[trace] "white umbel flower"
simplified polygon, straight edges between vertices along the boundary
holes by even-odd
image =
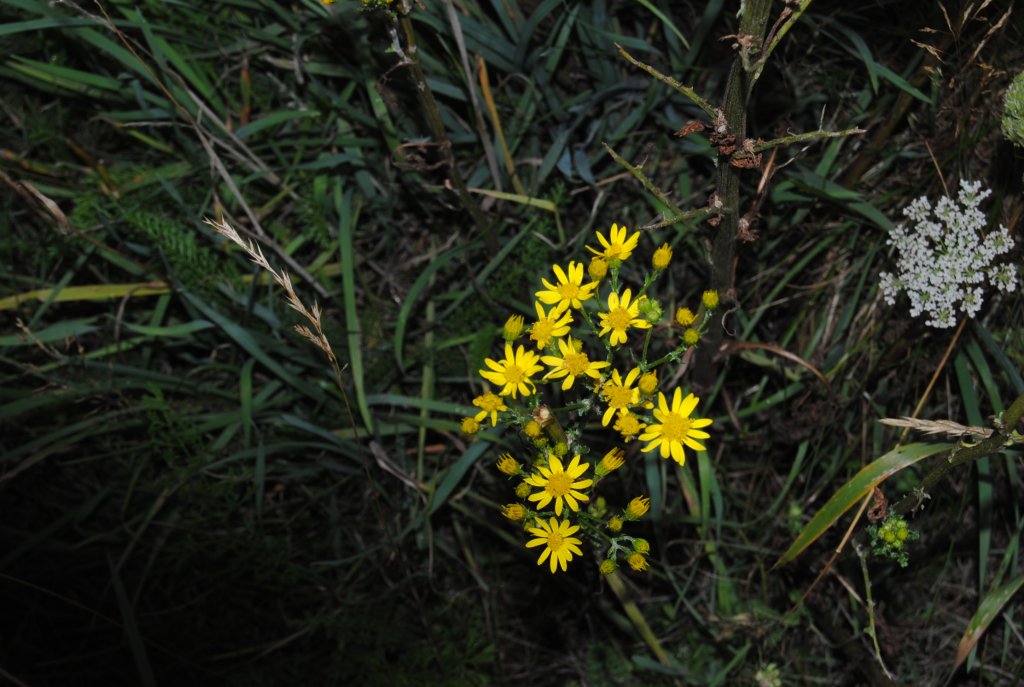
[[[986,217],[979,208],[980,202],[991,194],[990,190],[981,190],[981,183],[961,180],[957,200],[944,195],[933,208],[927,197],[916,198],[903,212],[909,223],[896,226],[891,232],[887,244],[895,247],[897,254],[897,270],[895,274],[887,272],[880,273],[879,287],[886,302],[894,306],[898,292],[905,292],[910,300],[910,313],[913,318],[925,312],[929,317],[926,323],[934,328],[949,328],[955,326],[957,310],[973,318],[982,306],[987,283],[1006,293],[1016,289],[1017,269],[1011,264],[995,265],[993,260],[1013,249],[1013,240],[1004,226],[983,236]]]

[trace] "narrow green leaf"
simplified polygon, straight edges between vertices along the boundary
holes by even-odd
[[[774,565],[773,570],[793,560],[808,546],[815,541],[837,521],[843,514],[867,495],[876,486],[903,469],[910,466],[923,459],[952,448],[952,444],[941,443],[937,444],[913,443],[894,449],[860,470],[854,477],[839,489],[815,515],[789,548]]]
[[[962,664],[991,624],[1000,614],[1004,606],[1024,585],[1024,575],[1022,575],[986,595],[982,600],[977,611],[969,623],[965,632],[958,645],[954,662],[951,672],[955,672]]]

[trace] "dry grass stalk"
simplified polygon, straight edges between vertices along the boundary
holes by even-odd
[[[922,420],[903,416],[899,419],[893,418],[883,418],[879,420],[882,424],[890,426],[916,430],[928,435],[941,434],[946,434],[952,437],[970,435],[988,438],[992,433],[992,429],[983,427],[965,426],[950,420]]]

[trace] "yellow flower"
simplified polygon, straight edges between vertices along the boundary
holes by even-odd
[[[714,290],[703,291],[702,298],[702,303],[707,310],[712,311],[718,307],[719,303],[719,294]]]
[[[471,417],[464,417],[459,425],[462,432],[468,435],[474,435],[479,431],[480,427],[478,421]]]
[[[483,409],[473,417],[478,423],[484,421],[488,414],[491,416],[492,426],[496,426],[498,413],[509,410],[500,397],[491,392],[487,392],[473,399],[472,404]]]
[[[696,451],[707,450],[695,440],[711,438],[709,434],[700,429],[713,423],[711,419],[697,419],[689,417],[700,400],[691,393],[683,399],[681,391],[678,387],[674,393],[671,408],[663,392],[658,392],[658,406],[653,412],[656,422],[648,426],[646,432],[639,437],[641,441],[649,442],[641,451],[649,452],[659,448],[661,457],[667,459],[670,455],[681,466],[685,464],[684,445]]]
[[[610,342],[613,347],[626,341],[626,331],[631,327],[646,329],[651,327],[651,323],[639,317],[639,300],[630,303],[631,295],[631,290],[626,288],[621,297],[615,292],[609,294],[607,303],[608,313],[599,313],[601,327],[599,335],[603,336],[611,331]]]
[[[521,504],[515,503],[517,504],[509,504],[502,507],[502,514],[507,518],[513,521],[520,521],[524,519],[526,515],[526,509]]]
[[[544,376],[544,380],[566,377],[561,388],[566,390],[571,388],[577,376],[585,375],[595,379],[600,379],[600,369],[610,366],[611,362],[601,361],[593,362],[589,360],[587,354],[580,349],[579,343],[570,336],[567,341],[560,338],[557,342],[561,357],[555,356],[542,356],[541,361],[553,368]]]
[[[631,387],[641,372],[637,367],[629,372],[624,381],[620,376],[618,370],[613,370],[611,379],[605,382],[601,390],[601,396],[607,402],[608,406],[602,418],[602,426],[607,427],[616,411],[626,410],[631,406],[639,403],[640,392],[638,388]]]
[[[505,356],[504,360],[496,361],[488,358],[484,361],[489,370],[480,370],[481,377],[502,388],[498,395],[504,396],[510,394],[514,399],[519,392],[525,396],[533,394],[536,389],[530,377],[544,369],[539,363],[540,357],[531,351],[527,352],[521,344],[513,355],[512,344],[506,342],[504,350]]]
[[[620,411],[619,415],[613,427],[614,430],[620,433],[627,442],[636,437],[647,425],[641,422],[630,411]]]
[[[681,307],[677,309],[675,316],[676,322],[683,327],[687,327],[693,323],[696,319],[696,316],[689,308]]]
[[[638,386],[641,393],[646,396],[653,395],[657,389],[658,381],[657,375],[655,371],[650,371],[643,374],[640,379]]]
[[[572,322],[572,315],[567,310],[560,314],[558,307],[553,307],[547,314],[539,302],[534,303],[538,318],[530,327],[530,338],[535,341],[538,349],[542,350],[547,347],[550,339],[561,337],[569,333]]]
[[[627,562],[634,571],[640,572],[648,569],[649,565],[645,557],[641,553],[633,552],[627,558]]]
[[[618,447],[615,447],[608,451],[596,467],[595,472],[599,475],[605,475],[621,467],[624,463],[624,450]]]
[[[687,328],[683,334],[683,342],[688,346],[695,346],[699,342],[700,336],[700,332],[694,328]]]
[[[496,464],[497,469],[506,475],[513,476],[521,473],[521,465],[509,454],[507,453],[500,456]]]
[[[556,286],[545,279],[541,280],[546,290],[539,291],[535,294],[540,301],[548,305],[557,304],[554,312],[559,313],[571,307],[579,309],[584,301],[593,297],[593,291],[597,285],[594,281],[583,285],[583,264],[572,261],[568,265],[568,274],[558,265],[554,265],[553,269],[558,281]]]
[[[652,260],[652,265],[654,270],[661,271],[667,268],[671,261],[673,252],[671,247],[666,243],[655,251]]]
[[[627,238],[627,228],[613,224],[609,233],[609,241],[599,232],[595,233],[604,250],[600,251],[587,246],[588,250],[610,262],[615,261],[624,261],[629,258],[633,251],[637,246],[640,232],[636,232],[631,236]]]
[[[546,559],[550,559],[550,569],[553,574],[559,566],[564,573],[567,569],[567,563],[572,560],[573,554],[582,555],[579,545],[583,542],[579,539],[571,536],[581,528],[577,525],[570,525],[569,520],[561,521],[553,517],[547,522],[538,518],[537,523],[541,527],[532,527],[527,530],[537,538],[527,542],[525,547],[530,548],[541,546],[545,547],[538,560],[538,565],[543,564]]]
[[[534,420],[529,420],[523,428],[524,433],[530,438],[535,439],[541,435],[542,429],[540,424]]]
[[[646,497],[636,497],[630,501],[626,508],[625,516],[627,519],[634,520],[639,519],[648,512],[650,505],[650,499]]]
[[[613,573],[617,568],[615,561],[610,559],[606,559],[600,564],[599,568],[599,572],[604,575],[609,575]]]
[[[596,256],[592,258],[587,270],[588,274],[594,282],[598,282],[607,275],[608,267],[608,263],[602,258]]]
[[[513,341],[521,335],[524,325],[524,318],[520,315],[512,315],[507,320],[503,328],[503,336],[505,340],[509,342]]]
[[[526,479],[527,483],[542,490],[529,496],[529,501],[537,501],[537,509],[544,509],[554,498],[555,504],[555,514],[561,516],[564,501],[572,511],[579,511],[579,501],[588,501],[589,497],[577,489],[584,489],[592,485],[593,479],[579,479],[589,467],[589,463],[580,464],[580,456],[576,455],[566,469],[558,457],[551,455],[547,466],[536,466],[539,473],[535,473]]]
[[[608,520],[607,525],[609,530],[614,533],[620,532],[624,524],[621,517],[617,516],[611,516]]]

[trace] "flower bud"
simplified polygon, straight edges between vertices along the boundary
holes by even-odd
[[[630,501],[626,508],[625,517],[631,520],[636,520],[640,518],[648,512],[650,507],[650,499],[647,497],[636,497]]]
[[[645,555],[649,554],[651,549],[650,544],[647,540],[641,538],[637,538],[633,540],[633,548],[635,552]]]
[[[702,305],[709,311],[713,311],[719,306],[719,296],[717,291],[713,290],[703,291],[702,298]]]
[[[461,431],[465,434],[471,436],[475,434],[479,431],[480,427],[479,423],[472,417],[466,417],[461,420],[460,427]]]
[[[613,516],[608,519],[607,525],[609,530],[614,533],[620,532],[624,524],[622,518],[617,516]]]
[[[518,338],[522,334],[524,326],[524,318],[520,315],[512,315],[506,321],[503,328],[503,336],[506,341],[511,342]]]
[[[618,567],[614,560],[608,559],[602,561],[599,567],[600,573],[604,575],[609,575],[616,571],[617,567]]]
[[[675,319],[678,324],[683,327],[688,327],[696,320],[696,316],[688,307],[681,307],[676,310]]]
[[[608,263],[603,259],[599,257],[593,257],[588,267],[588,274],[594,282],[598,282],[606,276],[608,271]]]
[[[640,572],[648,569],[649,565],[646,558],[641,553],[633,552],[627,558],[627,562],[634,571]]]
[[[672,248],[666,243],[655,251],[652,260],[652,265],[654,270],[661,271],[667,268],[671,261],[672,257]]]
[[[510,476],[514,476],[521,473],[521,466],[510,454],[506,453],[499,457],[496,465],[500,472]]]
[[[526,515],[526,509],[521,504],[515,503],[513,504],[508,504],[502,507],[502,514],[507,518],[513,521],[520,521],[524,519]]]

